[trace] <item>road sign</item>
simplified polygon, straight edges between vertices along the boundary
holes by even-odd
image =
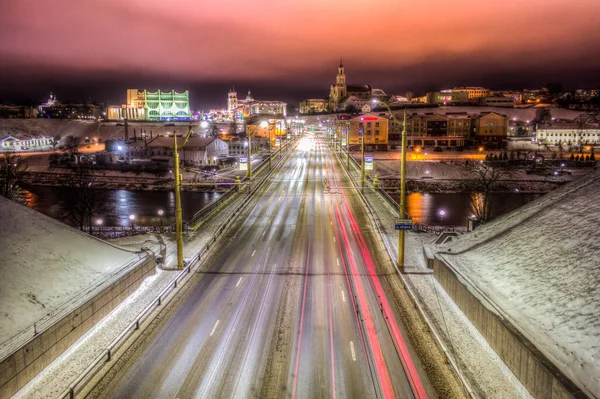
[[[275,142],[275,146],[278,147],[280,146],[280,138],[276,138]]]
[[[342,137],[341,142],[342,142],[342,146],[345,147],[346,145],[346,137]]]
[[[373,156],[365,156],[364,160],[365,164],[365,170],[373,170]]]
[[[248,158],[246,157],[241,157],[239,160],[239,162],[240,170],[247,171],[248,169]]]
[[[395,230],[411,230],[413,229],[413,225],[411,224],[404,224],[396,223],[395,226]]]

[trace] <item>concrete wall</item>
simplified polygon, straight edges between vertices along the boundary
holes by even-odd
[[[91,298],[84,304],[74,310],[51,327],[39,334],[0,363],[0,398],[9,398],[25,385],[68,348],[78,339],[110,312],[139,287],[144,278],[155,273],[155,261],[153,257],[141,261],[133,268],[109,286]]]
[[[528,340],[509,322],[500,318],[485,308],[481,302],[469,292],[466,286],[458,280],[453,270],[443,261],[436,257],[434,261],[434,276],[461,310],[465,314],[507,366],[527,389],[534,398],[562,399],[571,398],[585,398],[586,396],[567,378]]]

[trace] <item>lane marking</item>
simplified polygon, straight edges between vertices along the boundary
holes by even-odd
[[[220,320],[217,320],[214,326],[209,335],[209,336],[213,336],[214,333],[216,329],[220,322]]]
[[[255,255],[256,251],[255,249],[254,251],[253,251],[251,256],[253,257]]]
[[[337,263],[337,266],[340,266],[339,258],[336,259]]]
[[[342,298],[343,302],[346,302],[345,297],[345,295],[344,290],[341,290]]]
[[[334,235],[333,237],[333,241],[336,242],[336,239]]]
[[[236,285],[237,288],[240,284],[243,278],[244,277],[240,277]]]
[[[353,361],[357,361],[356,356],[353,342],[351,341],[350,340],[350,345],[351,353]]]
[[[262,234],[262,236],[264,236],[266,232],[266,229]]]

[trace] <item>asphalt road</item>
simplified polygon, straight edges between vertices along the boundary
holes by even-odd
[[[210,265],[171,316],[107,386],[101,396],[115,398],[216,398],[287,397],[291,398],[350,397],[362,398],[379,397],[414,398],[411,386],[419,390],[420,380],[413,372],[410,381],[405,370],[409,360],[398,355],[398,326],[387,327],[381,309],[388,306],[374,273],[374,263],[344,194],[338,189],[327,190],[327,186],[338,187],[342,185],[340,172],[325,144],[305,136],[291,156],[260,190],[255,203],[237,229],[228,236],[222,246],[210,260]]]

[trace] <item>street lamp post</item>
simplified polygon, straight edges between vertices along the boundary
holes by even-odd
[[[158,214],[160,218],[160,230],[162,233],[163,223],[163,218],[164,212],[161,208],[159,211],[158,209]]]
[[[136,215],[133,214],[129,215],[129,218],[131,222],[131,229],[133,232],[134,228],[134,224],[135,216]]]
[[[97,219],[96,222],[97,226],[98,224],[99,233],[103,232],[102,231],[102,227],[103,221],[102,219]]]
[[[401,148],[401,159],[400,182],[400,193],[399,216],[400,220],[406,218],[406,142],[406,120],[407,116],[406,112],[406,108],[404,108],[404,115]],[[398,245],[398,256],[397,265],[400,271],[403,272],[405,264],[405,230],[399,230]],[[373,100],[373,103],[378,103],[382,104],[386,107],[396,124],[400,123],[392,111],[388,104],[377,100]]]
[[[346,146],[347,164],[347,168],[349,171],[350,167],[350,151],[349,134],[349,130],[350,130],[349,126],[349,122],[347,122],[346,125]]]
[[[361,192],[364,192],[365,180],[365,161],[364,140],[364,130],[361,135],[361,157],[362,161],[361,164]]]
[[[252,179],[252,167],[251,158],[252,154],[251,145],[251,135],[248,126],[246,128],[248,141],[247,152],[248,163],[247,174],[248,179]]]

